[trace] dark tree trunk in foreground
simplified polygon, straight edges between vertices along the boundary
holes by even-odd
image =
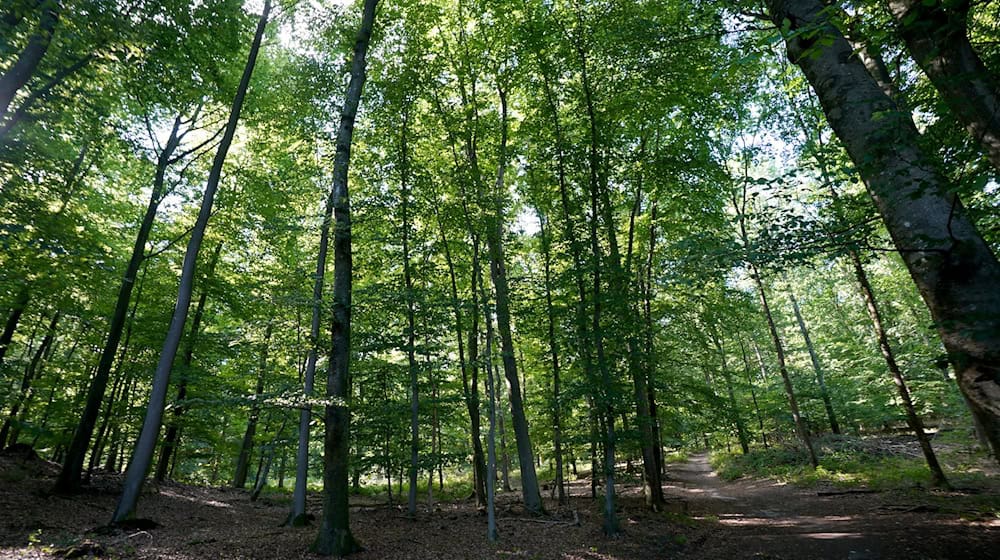
[[[225,160],[232,142],[257,58],[271,8],[271,0],[265,0],[262,14],[258,23],[245,67],[231,109],[229,117],[209,174],[200,210],[189,241],[184,258],[176,303],[158,363],[154,374],[152,388],[146,413],[133,456],[126,473],[123,492],[112,518],[112,523],[118,523],[134,516],[141,489],[150,466],[158,437],[169,385],[169,378],[184,329],[192,294],[197,257],[204,237]]]
[[[195,311],[183,354],[176,401],[173,411],[172,419],[168,427],[161,446],[161,451],[155,472],[154,479],[162,482],[166,477],[170,468],[172,456],[176,454],[176,449],[179,438],[179,422],[186,408],[185,402],[195,347],[199,334],[209,289],[221,251],[223,243],[219,242],[213,252]]]
[[[145,258],[145,248],[160,204],[166,192],[166,170],[176,160],[174,155],[184,136],[180,131],[184,118],[179,114],[175,119],[169,136],[158,157],[155,175],[149,201],[134,243],[130,259],[126,267],[109,326],[109,330],[96,372],[88,388],[86,404],[75,431],[55,487],[57,492],[70,493],[79,489],[85,455],[92,436],[125,326],[131,297],[139,269]]]
[[[911,55],[933,84],[950,110],[984,151],[994,167],[1000,170],[1000,80],[987,69],[969,40],[967,23],[971,0],[888,0],[886,4],[896,23],[896,27]]]
[[[30,36],[26,45],[16,60],[0,78],[0,120],[5,116],[17,92],[30,80],[49,47],[58,21],[61,7],[57,0],[42,0],[39,4],[40,18],[37,30]]]
[[[843,143],[872,196],[890,234],[931,313],[956,372],[958,383],[985,428],[995,456],[1000,460],[1000,291],[1000,265],[954,193],[956,189],[936,168],[933,160],[920,145],[920,136],[909,114],[904,112],[883,91],[852,52],[852,47],[830,20],[820,0],[768,0],[768,7],[776,25],[789,21],[791,34],[785,40],[790,59],[801,68],[818,96],[831,127]],[[798,32],[809,28],[807,36]]]
[[[507,109],[505,92],[500,89],[501,109],[501,142],[496,184],[492,194],[491,209],[486,238],[489,255],[491,276],[496,297],[496,318],[501,344],[501,360],[508,385],[512,421],[518,451],[524,506],[528,511],[539,513],[544,511],[537,480],[527,420],[524,410],[520,380],[518,375],[513,341],[509,297],[509,290],[502,239],[503,215],[501,204],[505,170],[507,163]]]
[[[350,411],[350,383],[352,279],[352,264],[351,218],[348,187],[348,172],[354,124],[366,76],[366,56],[374,22],[377,0],[365,0],[361,21],[355,43],[351,66],[351,76],[344,102],[337,134],[333,176],[335,233],[334,238],[334,263],[335,267],[330,360],[328,368],[326,397],[335,400],[325,406],[324,477],[323,515],[318,536],[312,547],[314,552],[325,555],[343,556],[362,548],[350,532],[348,498]]]
[[[261,402],[264,391],[267,371],[268,352],[273,325],[269,322],[267,326],[261,353],[254,396],[244,436],[240,448],[232,486],[236,488],[245,488],[249,472],[251,455],[255,445],[255,438],[258,421],[260,416]]]
[[[825,380],[825,375],[814,346],[808,329],[803,317],[797,300],[790,286],[789,285],[788,295],[791,301],[795,317],[801,334],[805,342],[816,377],[817,383],[824,406],[831,428],[832,434],[840,434],[841,432],[835,413]]]

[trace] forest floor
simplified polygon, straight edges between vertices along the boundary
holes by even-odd
[[[671,466],[664,488],[669,500],[666,510],[657,514],[642,508],[641,487],[623,483],[619,506],[623,535],[613,540],[602,535],[600,513],[590,494],[588,478],[571,483],[569,504],[563,508],[547,500],[548,516],[532,518],[519,508],[515,492],[498,496],[500,542],[492,545],[485,540],[485,518],[472,501],[442,502],[428,508],[424,500],[416,519],[408,519],[402,509],[362,498],[352,508],[352,529],[367,550],[352,557],[361,560],[389,558],[428,559],[516,558],[573,560],[706,559],[845,559],[849,560],[996,559],[1000,545],[1000,488],[992,476],[980,487],[948,492],[916,488],[874,491],[863,488],[825,485],[797,486],[766,479],[722,480],[712,469],[705,453]],[[147,559],[248,558],[319,558],[307,552],[317,528],[288,529],[281,526],[289,508],[286,494],[269,494],[251,503],[246,491],[168,483],[149,486],[139,505],[139,514],[156,521],[157,527],[94,532],[110,519],[121,484],[120,476],[97,475],[84,493],[67,498],[49,494],[58,466],[42,460],[0,457],[0,558],[63,558],[96,555],[111,558]],[[310,496],[309,511],[320,513],[319,496]]]

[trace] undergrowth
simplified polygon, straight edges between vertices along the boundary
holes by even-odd
[[[747,455],[731,452],[713,452],[710,459],[712,465],[721,478],[732,480],[742,477],[764,477],[805,486],[827,483],[842,486],[862,486],[875,489],[889,489],[927,487],[931,484],[931,476],[923,457],[912,438],[901,436],[886,436],[867,438],[838,435],[816,437],[813,442],[820,464],[815,470],[811,468],[806,451],[797,447],[772,447],[768,449],[754,449]],[[936,446],[939,459],[943,464],[953,485],[982,483],[983,475],[971,470],[970,452],[966,449],[953,449]]]

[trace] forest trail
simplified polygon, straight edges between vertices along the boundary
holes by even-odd
[[[732,558],[881,560],[934,558],[995,559],[1000,540],[1000,521],[979,519],[965,502],[963,493],[916,490],[912,492],[891,491],[873,492],[822,487],[799,487],[765,479],[745,479],[729,482],[719,477],[712,468],[706,453],[694,454],[684,463],[671,466],[663,489],[669,499],[685,502],[687,514],[696,519],[718,523],[724,530],[706,539],[698,550],[707,557],[721,556],[728,550]],[[828,492],[845,492],[829,495],[820,495]]]

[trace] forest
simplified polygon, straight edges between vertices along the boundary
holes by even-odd
[[[0,558],[499,558],[996,558],[1000,523],[1000,2],[965,0],[1,0],[0,19]]]

